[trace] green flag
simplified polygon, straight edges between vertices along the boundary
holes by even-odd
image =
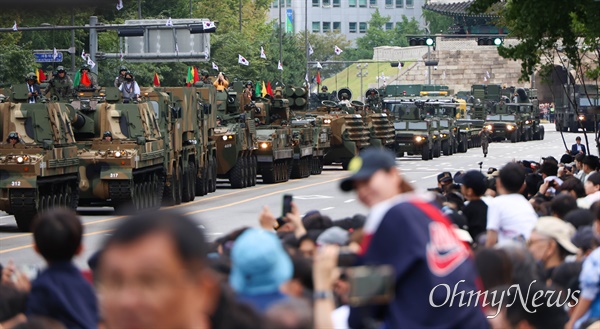
[[[79,71],[78,70],[75,76],[73,82],[74,80],[74,84],[73,86],[74,88],[79,86],[81,78],[81,72]]]
[[[256,97],[260,97],[261,95],[261,88],[259,83],[257,81],[255,91],[255,95]]]
[[[187,78],[186,82],[190,85],[193,84],[194,78],[193,71],[192,73],[192,68],[190,67],[188,67],[188,71]]]

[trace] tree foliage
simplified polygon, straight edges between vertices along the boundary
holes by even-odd
[[[433,34],[441,33],[442,34],[448,33],[448,28],[454,24],[454,20],[452,17],[444,15],[428,10],[423,10],[423,16],[426,22],[429,27],[430,32]]]

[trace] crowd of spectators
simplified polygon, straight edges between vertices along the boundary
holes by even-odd
[[[414,188],[401,176],[392,153],[378,149],[367,149],[349,163],[352,173],[339,184],[342,190],[355,193],[360,201],[370,209],[367,217],[357,213],[338,220],[316,211],[303,212],[292,202],[291,211],[278,218],[265,206],[253,225],[239,228],[209,243],[198,224],[183,214],[169,210],[135,215],[122,221],[88,262],[89,270],[79,271],[71,260],[82,251],[83,226],[75,213],[62,209],[46,211],[32,224],[34,249],[47,261],[47,267],[32,280],[12,263],[4,264],[0,289],[0,328],[265,328],[269,329],[356,328],[589,328],[600,325],[600,220],[600,177],[598,156],[580,154],[510,162],[499,168],[439,173],[437,187],[424,192]]]

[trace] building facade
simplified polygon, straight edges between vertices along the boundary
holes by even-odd
[[[339,32],[346,35],[347,39],[353,41],[365,35],[372,14],[378,9],[382,16],[389,16],[390,20],[384,28],[388,30],[394,29],[398,23],[402,21],[402,15],[408,16],[409,20],[413,17],[423,25],[422,10],[425,0],[303,0],[276,0],[271,3],[270,18],[278,21],[281,14],[281,21],[285,31],[289,33],[297,33],[305,30],[306,23],[310,32],[317,33]],[[305,16],[309,17],[305,22]],[[304,14],[307,8],[307,15]]]

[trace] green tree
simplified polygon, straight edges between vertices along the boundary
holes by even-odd
[[[396,27],[393,31],[391,38],[391,45],[396,46],[404,47],[409,46],[407,35],[414,35],[423,34],[424,30],[421,29],[418,21],[413,17],[409,21],[408,16],[402,15],[402,22],[397,23]]]
[[[385,30],[385,24],[390,21],[390,16],[383,16],[380,14],[378,9],[376,9],[368,23],[368,28],[364,37],[359,38],[356,40],[357,50],[356,55],[367,57],[355,58],[356,61],[358,59],[373,58],[373,48],[381,46],[390,45],[390,40],[394,32]]]
[[[433,34],[441,33],[443,34],[447,33],[450,26],[454,25],[454,20],[452,17],[444,15],[428,10],[424,10],[422,15],[429,27],[430,32]]]
[[[0,66],[0,87],[6,87],[16,83],[22,83],[27,73],[31,71],[34,71],[35,65],[34,59],[31,51],[17,45],[0,45],[0,63],[3,63]]]

